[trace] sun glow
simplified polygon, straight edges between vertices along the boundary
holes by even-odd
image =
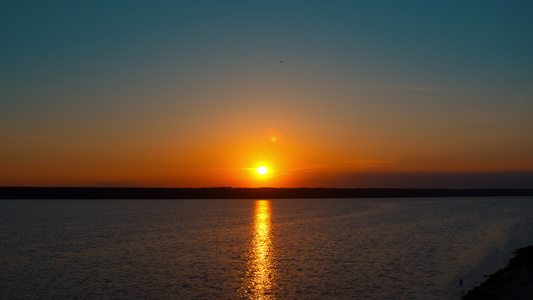
[[[264,166],[261,166],[257,168],[256,172],[261,175],[264,175],[268,173],[269,172],[268,168]]]

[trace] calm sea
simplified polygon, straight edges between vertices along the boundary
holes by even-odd
[[[200,200],[70,200],[0,201],[0,299],[458,299],[463,291],[482,281],[485,274],[489,274],[504,266],[516,248],[533,244],[533,197],[502,197],[496,198],[358,199]]]

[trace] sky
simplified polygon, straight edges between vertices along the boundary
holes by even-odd
[[[270,186],[274,187],[533,188],[533,17],[533,1],[196,1],[4,1],[0,9],[0,186],[38,186],[249,187]],[[262,165],[270,171],[263,176],[255,171]]]

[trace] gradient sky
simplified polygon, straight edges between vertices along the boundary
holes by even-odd
[[[0,186],[134,186],[179,187],[225,186],[242,187],[266,186],[287,187],[533,187],[533,1],[5,1],[0,7]],[[263,177],[253,171],[262,164],[271,170]]]

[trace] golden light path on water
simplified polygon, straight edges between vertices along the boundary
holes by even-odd
[[[273,270],[272,255],[271,222],[270,201],[266,200],[258,200],[255,202],[254,225],[254,232],[251,253],[251,260],[248,269],[246,281],[246,297],[253,299],[271,299],[274,297],[271,293],[273,286],[274,268]]]

